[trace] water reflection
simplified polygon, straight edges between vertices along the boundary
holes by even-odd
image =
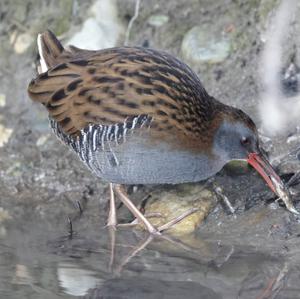
[[[60,285],[65,293],[70,295],[77,296],[82,296],[88,293],[89,289],[93,289],[100,285],[102,280],[99,278],[97,278],[97,272],[92,270],[84,269],[84,266],[81,268],[78,267],[79,265],[64,262],[58,264],[57,275]]]
[[[62,236],[57,236],[58,232],[47,231],[45,227],[27,226],[26,229],[14,228],[9,229],[7,237],[0,240],[0,298],[118,298],[122,299],[129,298],[263,298],[280,293],[280,298],[293,298],[299,290],[297,282],[300,272],[296,265],[280,255],[259,251],[255,247],[227,244],[216,241],[207,241],[198,236],[188,236],[177,238],[165,236],[153,239],[142,233],[136,233],[131,230],[118,230],[115,236],[115,247],[111,248],[109,232],[104,228],[97,232],[85,231],[77,232],[71,239],[68,235]],[[113,260],[111,256],[112,248],[114,253]]]

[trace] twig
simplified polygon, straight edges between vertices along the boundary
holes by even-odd
[[[173,219],[167,223],[159,227],[158,230],[161,232],[167,230],[171,228],[176,224],[182,221],[183,219],[199,210],[199,208],[192,208],[187,211],[179,216]]]
[[[140,0],[136,0],[135,7],[135,11],[134,15],[129,22],[125,35],[125,39],[124,44],[126,47],[128,44],[128,43],[131,29],[133,25],[133,24],[137,18],[139,14]]]
[[[235,214],[235,208],[234,208],[229,200],[226,195],[224,195],[221,188],[217,186],[214,186],[214,190],[218,198],[219,197],[222,201],[223,199],[223,201],[231,213],[231,214]]]
[[[83,212],[83,210],[80,202],[78,201],[76,201],[77,206],[79,210],[80,216],[82,216]]]

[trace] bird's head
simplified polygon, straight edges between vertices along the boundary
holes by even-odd
[[[256,170],[264,179],[273,192],[280,196],[278,190],[278,186],[284,186],[280,178],[276,173],[266,157],[265,156],[259,146],[259,140],[256,126],[249,116],[243,111],[230,107],[224,110],[220,119],[219,126],[216,131],[214,139],[214,147],[219,156],[227,162],[234,160],[243,160],[247,162],[256,169]]]

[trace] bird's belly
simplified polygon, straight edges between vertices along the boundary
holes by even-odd
[[[175,184],[187,182],[194,182],[203,180],[211,176],[220,170],[223,165],[216,160],[210,159],[207,155],[201,154],[195,154],[180,150],[175,150],[165,143],[160,143],[159,145],[151,146],[135,140],[131,140],[123,144],[114,146],[106,144],[106,150],[101,150],[95,151],[89,162],[89,166],[96,175],[110,182],[122,184]]]
[[[216,173],[220,168],[214,168],[209,166],[203,159],[177,153],[162,153],[159,155],[149,153],[140,157],[134,157],[130,154],[123,153],[121,154],[115,153],[115,157],[113,158],[106,153],[100,152],[95,154],[95,159],[93,160],[91,169],[100,177],[110,182],[122,184],[175,184],[187,182],[193,182],[200,181],[209,177]],[[114,159],[113,165],[110,159]],[[114,164],[116,160],[118,164]]]

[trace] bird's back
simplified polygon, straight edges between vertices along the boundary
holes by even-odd
[[[58,41],[53,35],[46,34],[43,43],[47,45],[45,52],[55,53],[54,58],[50,55],[45,59],[50,61],[47,71],[38,75],[29,85],[28,91],[31,98],[45,104],[51,117],[59,123],[63,131],[68,134],[75,134],[89,124],[110,124],[124,121],[125,118],[146,114],[156,118],[159,131],[178,129],[186,134],[193,133],[199,134],[211,118],[214,111],[214,102],[205,90],[197,76],[188,66],[169,54],[151,49],[132,47],[115,48],[97,51],[81,50],[73,47],[68,51],[61,47],[54,51]]]

